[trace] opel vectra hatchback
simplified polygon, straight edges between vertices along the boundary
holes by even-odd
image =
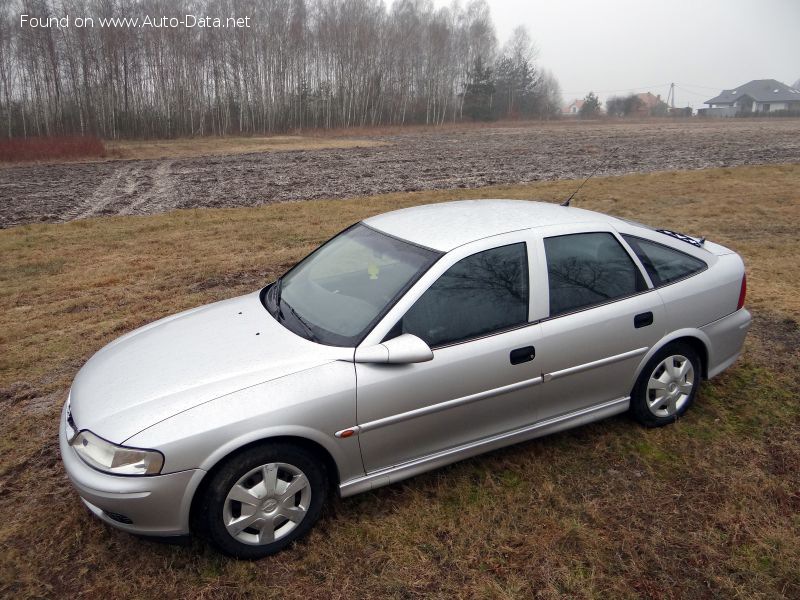
[[[225,553],[242,558],[258,558],[282,549],[313,527],[331,487],[344,497],[359,493],[486,451],[628,411],[645,427],[673,423],[692,405],[701,379],[713,377],[732,364],[740,353],[751,316],[743,307],[746,283],[742,259],[718,244],[580,209],[527,201],[485,200],[421,206],[372,217],[341,232],[263,290],[171,316],[127,334],[97,352],[77,374],[61,417],[60,446],[66,471],[88,508],[105,522],[133,533],[167,536],[201,532]]]

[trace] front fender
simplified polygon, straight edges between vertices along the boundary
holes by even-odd
[[[250,444],[275,438],[292,437],[314,442],[326,450],[330,454],[337,466],[348,463],[353,452],[359,453],[357,437],[338,439],[328,433],[310,427],[295,425],[277,426],[261,428],[247,432],[227,442],[205,457],[200,468],[207,472],[227,456]],[[363,475],[364,471],[359,459],[357,469],[357,475]]]
[[[356,423],[356,397],[354,364],[342,361],[335,361],[316,368],[255,386],[198,406],[163,421],[145,430],[128,440],[127,445],[157,449],[165,455],[164,473],[198,468],[207,471],[228,455],[253,442],[276,437],[291,436],[307,439],[323,447],[333,458],[342,479],[363,475],[364,471],[357,437],[337,439],[333,434]]]

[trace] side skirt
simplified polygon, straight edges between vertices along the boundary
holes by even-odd
[[[594,406],[542,421],[517,429],[445,450],[397,465],[378,470],[363,476],[348,480],[339,486],[340,496],[347,497],[412,477],[417,475],[485,452],[586,424],[625,412],[629,407],[630,397],[626,396]]]

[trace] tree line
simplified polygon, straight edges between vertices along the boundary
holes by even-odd
[[[470,119],[545,118],[556,115],[561,100],[556,79],[537,65],[535,45],[522,27],[500,48],[487,3],[481,0],[436,9],[430,0],[396,0],[388,10],[381,0],[5,0],[0,3],[0,117],[6,137],[90,134],[105,138],[150,137],[268,133],[317,128],[440,123]],[[250,17],[248,28],[180,27],[20,27],[21,14],[40,19],[90,16],[96,21],[117,17],[183,17],[191,15]]]

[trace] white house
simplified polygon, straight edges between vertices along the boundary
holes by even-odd
[[[779,111],[800,111],[800,90],[794,88],[773,79],[751,81],[736,88],[724,90],[717,96],[704,102],[711,107],[703,112],[708,116],[732,116],[745,113],[767,113]]]
[[[562,106],[561,114],[565,116],[578,116],[582,107],[585,101],[581,99],[575,99],[570,103],[563,107]]]

